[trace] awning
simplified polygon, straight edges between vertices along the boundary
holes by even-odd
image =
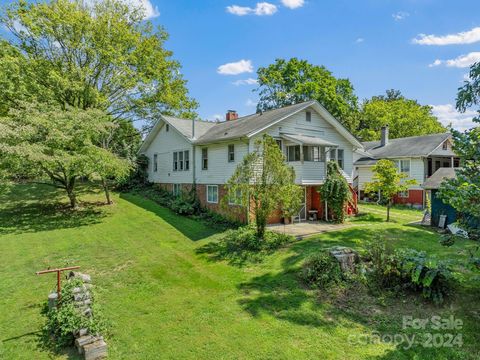
[[[301,135],[281,134],[282,138],[299,144],[306,145],[320,146],[329,147],[338,147],[339,145],[332,143],[320,138],[316,137],[307,136]]]

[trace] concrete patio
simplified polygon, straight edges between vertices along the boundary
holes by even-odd
[[[266,226],[270,230],[281,233],[285,233],[294,236],[299,239],[302,239],[306,237],[327,232],[339,230],[349,226],[344,224],[333,224],[324,222],[316,221],[307,221],[298,223],[285,225],[281,224],[275,224]]]

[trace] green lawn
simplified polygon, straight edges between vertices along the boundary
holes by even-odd
[[[116,195],[114,206],[100,206],[101,193],[83,191],[79,199],[89,202],[79,212],[58,211],[58,201],[66,202],[62,194],[43,187],[24,185],[15,187],[11,193],[0,197],[0,359],[25,359],[76,358],[73,353],[54,354],[40,347],[39,330],[43,321],[39,312],[42,303],[55,284],[54,276],[35,276],[35,270],[66,265],[80,265],[83,272],[91,274],[97,289],[97,299],[110,323],[111,332],[108,342],[111,359],[442,359],[479,359],[480,330],[479,282],[465,266],[467,240],[447,249],[438,244],[438,235],[427,229],[409,224],[421,218],[421,212],[406,210],[393,210],[391,224],[384,223],[384,209],[374,205],[362,205],[362,216],[349,220],[351,227],[297,242],[265,258],[263,262],[238,267],[216,260],[199,251],[220,235],[216,229],[188,219],[179,217],[149,201],[134,195]],[[418,248],[441,257],[453,259],[459,283],[456,295],[450,304],[438,308],[411,297],[395,299],[373,297],[361,290],[347,290],[334,294],[322,294],[304,289],[298,279],[297,270],[306,256],[318,249],[334,245],[346,245],[361,249],[367,239],[383,235],[396,246]],[[402,329],[402,315],[424,318],[433,315],[453,315],[465,321],[462,331],[464,344],[461,348],[425,348],[417,346],[409,350],[390,344],[349,344],[349,336],[378,333],[382,334],[413,333]]]

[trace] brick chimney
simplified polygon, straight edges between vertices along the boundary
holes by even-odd
[[[387,145],[389,141],[389,127],[388,125],[381,127],[381,145],[382,147]]]
[[[238,113],[234,110],[228,110],[226,114],[226,121],[234,120],[238,119]]]

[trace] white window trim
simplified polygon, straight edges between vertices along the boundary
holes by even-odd
[[[218,204],[219,196],[218,189],[218,185],[207,185],[206,198],[207,203],[216,204]],[[208,197],[209,189],[210,188],[216,188],[217,190],[217,197],[216,201],[209,201]]]
[[[228,144],[227,147],[227,161],[230,163],[234,163],[235,161],[235,144]],[[230,155],[233,153],[233,160],[230,159]],[[230,151],[230,147],[233,147],[233,152],[231,152]]]
[[[175,172],[179,172],[190,171],[190,149],[185,149],[181,150],[176,150],[172,151],[172,171]],[[185,167],[186,160],[187,158],[185,156],[185,152],[188,152],[189,167],[187,170]],[[174,166],[175,160],[174,162],[175,156],[175,152],[177,155],[177,168],[176,170]],[[182,161],[180,161],[180,153],[182,153]],[[180,166],[180,163],[182,163],[182,166]]]
[[[201,148],[201,155],[200,153],[201,161],[201,171],[208,171],[209,163],[208,165],[209,156],[209,152],[208,147],[204,147],[204,148]],[[204,167],[204,159],[208,160],[207,161],[207,167]],[[205,149],[206,149],[206,157],[205,159],[203,155],[204,149]]]
[[[409,190],[405,190],[407,191],[400,192],[398,193],[398,197],[401,198],[408,198],[410,197]],[[407,194],[406,195],[406,196],[403,195]]]
[[[410,179],[411,175],[411,163],[412,165],[411,159],[398,159],[396,160],[398,163],[397,168],[399,173],[403,173],[407,174]],[[408,161],[409,163],[409,171],[407,172],[402,172],[401,166],[401,162],[403,161]]]
[[[158,172],[158,153],[154,153],[153,157],[152,166],[153,164],[152,168],[153,172]]]

